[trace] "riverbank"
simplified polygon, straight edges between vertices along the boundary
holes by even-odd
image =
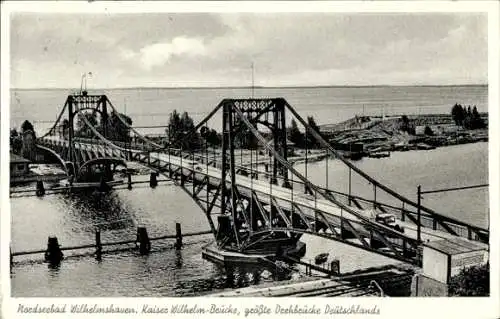
[[[380,157],[384,157],[382,152],[417,150],[428,150],[438,147],[488,141],[488,128],[471,130],[455,125],[451,115],[441,114],[408,115],[380,117],[357,116],[341,123],[320,126],[320,131],[335,149],[345,152],[348,156],[353,154],[362,155],[380,154]],[[487,124],[487,113],[482,113],[481,116]]]

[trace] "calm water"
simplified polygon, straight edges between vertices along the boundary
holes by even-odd
[[[383,110],[387,114],[449,113],[453,104],[457,102],[468,105],[477,105],[478,111],[487,111],[487,86],[458,86],[456,87],[399,87],[339,88],[298,88],[255,89],[255,97],[284,97],[304,118],[308,115],[313,115],[319,124],[329,124],[339,122],[360,114],[382,115]],[[224,98],[250,97],[252,92],[248,89],[121,89],[119,90],[97,91],[88,90],[90,93],[107,94],[114,106],[131,117],[135,126],[167,125],[168,116],[174,109],[187,111],[197,121],[203,119]],[[18,128],[25,119],[32,121],[39,132],[43,132],[50,126],[60,112],[70,91],[66,90],[11,90],[11,125]],[[221,125],[221,117],[216,117],[208,124],[218,129]],[[164,129],[142,129],[146,133],[162,133]]]
[[[100,263],[90,256],[65,259],[59,269],[50,269],[42,261],[18,257],[12,271],[12,295],[17,296],[175,296],[196,295],[227,287],[245,286],[273,280],[273,274],[265,269],[226,269],[201,259],[201,247],[212,240],[210,235],[185,240],[186,246],[179,252],[172,249],[173,241],[153,242],[153,253],[145,258],[129,251],[104,255]],[[93,243],[95,227],[102,228],[102,241],[133,239],[137,225],[145,225],[151,237],[175,232],[175,223],[180,221],[184,232],[207,230],[208,225],[201,211],[182,190],[174,186],[161,186],[155,189],[143,186],[128,190],[116,190],[105,196],[57,195],[11,199],[12,237],[11,246],[13,251],[44,248],[49,235],[56,234],[63,246]],[[262,90],[257,94],[284,97],[303,114],[312,114],[323,123],[337,122],[361,112],[363,103],[366,111],[376,112],[382,104],[391,105],[394,113],[449,112],[449,101],[476,104],[480,110],[486,110],[486,87],[466,87],[462,88],[392,88],[353,89]],[[356,162],[363,170],[412,199],[416,199],[416,187],[420,183],[424,190],[446,187],[488,183],[488,143],[478,143],[430,150],[393,153],[389,159],[366,159]],[[225,96],[246,96],[245,90],[196,90],[194,95],[190,90],[116,90],[108,93],[116,105],[127,96],[127,112],[139,125],[164,124],[171,109],[176,108],[191,111],[201,118]],[[484,227],[488,226],[488,194],[486,189],[471,190],[424,196],[423,204],[441,212]],[[11,122],[16,125],[24,119],[50,120],[56,116],[48,111],[60,108],[66,93],[62,91],[18,91],[13,93]],[[326,250],[340,259],[342,271],[395,262],[390,259],[320,239],[304,237],[308,247],[308,258]],[[330,188],[347,192],[348,171],[337,161],[330,160],[327,169],[325,161],[311,164],[308,169],[309,178],[319,184],[325,184],[325,171],[328,172]],[[353,175],[353,190],[369,199],[372,195],[372,187]],[[137,106],[143,106],[143,112],[159,113],[155,116],[141,114]],[[377,193],[377,199],[384,199],[384,195]],[[293,278],[301,277],[293,273]]]

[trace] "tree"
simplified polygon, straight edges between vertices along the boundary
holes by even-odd
[[[404,132],[408,132],[409,126],[409,120],[407,116],[405,115],[404,114],[401,118],[401,121],[402,123],[400,127],[400,130]]]
[[[477,106],[476,108],[475,104],[472,110],[472,118],[471,122],[473,130],[474,129],[478,129],[485,128],[486,126],[484,121],[481,117],[477,110]]]
[[[449,296],[489,296],[490,287],[489,286],[490,270],[489,263],[486,264],[478,266],[474,266],[467,268],[462,269],[459,274],[451,278],[449,286]]]
[[[182,141],[183,148],[192,150],[199,148],[201,144],[201,140],[199,132],[195,132],[195,127],[193,119],[189,116],[187,112],[183,112],[181,119],[181,124],[183,128],[182,138],[181,143]]]
[[[222,143],[222,138],[221,134],[216,132],[214,129],[210,129],[207,134],[206,139],[207,143],[212,146],[215,147],[217,147],[221,145]]]
[[[24,133],[28,131],[33,131],[34,133],[34,128],[32,124],[32,123],[27,120],[26,120],[22,123],[21,128],[21,132]]]
[[[235,147],[239,148],[248,149],[257,149],[259,145],[258,140],[253,134],[250,129],[243,120],[237,118],[234,124],[234,128],[237,133],[234,138],[235,140]]]
[[[124,114],[112,112],[107,122],[107,138],[114,141],[125,142],[130,142],[130,126],[132,126],[132,119]]]
[[[87,113],[80,113],[79,112],[76,126],[75,135],[77,137],[91,138],[93,137],[97,138],[91,128],[88,127],[84,119],[86,119],[89,124],[101,133],[101,129],[98,125],[97,116],[95,112],[90,113],[86,112]]]
[[[179,136],[181,129],[182,131],[180,117],[179,113],[175,110],[170,114],[169,119],[169,123],[167,129],[167,134],[168,142],[171,146],[178,147],[177,142],[178,141],[180,136]]]
[[[291,124],[287,131],[288,131],[287,134],[291,142],[292,142],[298,147],[302,147],[304,144],[304,134],[300,131],[296,122],[293,118]]]
[[[425,126],[424,134],[426,135],[433,136],[434,134],[434,133],[430,127],[429,126]]]
[[[10,130],[10,142],[11,148],[13,153],[20,155],[22,147],[22,139],[21,137],[15,128],[14,128]]]
[[[181,116],[175,109],[170,115],[167,131],[168,143],[173,147],[187,149],[195,149],[201,147],[201,138],[199,132],[195,132],[194,129],[195,127],[194,122],[187,112],[184,112]]]
[[[307,134],[307,147],[310,147],[315,148],[320,146],[320,144],[312,134],[306,130]],[[308,116],[307,119],[307,121],[309,128],[321,135],[319,128],[314,119],[312,116]]]
[[[451,114],[454,121],[457,126],[462,126],[465,118],[465,111],[460,104],[456,103],[455,104],[452,108]]]
[[[20,152],[22,157],[35,161],[36,159],[36,148],[35,143],[36,139],[34,131],[30,130],[27,130],[26,132],[22,134],[22,145],[21,150]]]

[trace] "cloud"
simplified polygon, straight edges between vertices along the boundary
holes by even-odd
[[[192,58],[206,55],[207,51],[202,39],[198,38],[190,38],[181,36],[173,39],[169,42],[156,43],[144,46],[136,52],[129,49],[122,49],[120,53],[121,58],[128,61],[133,61],[146,70],[151,70],[153,67],[162,66],[168,63],[174,56],[182,56]]]
[[[248,85],[251,80],[251,62],[255,63],[256,85],[338,85],[353,84],[360,85],[425,83],[430,84],[487,83],[487,16],[483,14],[454,13],[444,14],[358,14],[324,13],[260,13],[180,14],[118,15],[47,15],[33,14],[18,16],[13,19],[11,31],[12,85],[22,87],[44,87],[50,77],[50,85],[63,87],[78,80],[71,77],[91,70],[95,75],[92,81],[96,87],[137,86],[218,85]]]

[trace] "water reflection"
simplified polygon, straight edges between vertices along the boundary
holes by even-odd
[[[175,253],[175,268],[177,269],[181,269],[183,266],[183,261],[182,252],[180,250],[176,250]]]
[[[59,263],[55,263],[47,262],[47,266],[49,275],[51,278],[57,277],[59,273],[61,264],[59,261]]]
[[[120,230],[134,227],[135,223],[135,217],[127,209],[116,192],[112,191],[107,193],[95,192],[82,192],[70,194],[62,198],[64,203],[73,208],[69,212],[72,218],[77,220],[77,222],[85,231],[94,231],[96,227],[103,231]]]

